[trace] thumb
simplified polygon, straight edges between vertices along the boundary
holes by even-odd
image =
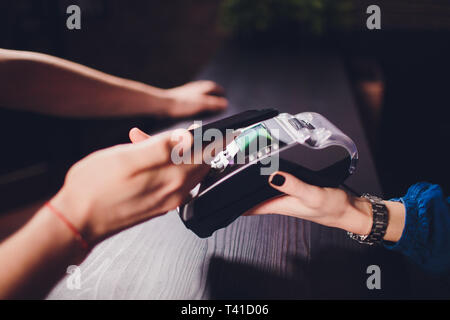
[[[195,122],[191,124],[188,128],[188,130],[190,130],[195,129],[200,127],[200,124],[199,123],[195,123]]]
[[[139,169],[144,169],[150,167],[162,165],[170,163],[172,160],[172,150],[176,148],[180,151],[186,152],[185,151],[190,148],[193,139],[191,134],[186,129],[178,129],[165,132],[152,136],[152,139],[148,139],[139,143],[129,145],[130,150],[126,152],[132,165]]]
[[[151,137],[148,135],[141,130],[135,127],[129,131],[129,137],[131,142],[133,143],[137,143],[145,140]]]
[[[326,190],[323,188],[308,184],[302,181],[289,173],[279,171],[272,174],[269,178],[269,184],[274,188],[288,195],[290,195],[302,201],[303,204],[311,208],[320,208],[326,200]]]

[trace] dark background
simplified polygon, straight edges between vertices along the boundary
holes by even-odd
[[[423,180],[441,184],[448,195],[448,141],[449,137],[448,112],[450,37],[450,1],[376,1],[382,11],[382,30],[370,31],[365,28],[367,6],[374,3],[367,1],[340,1],[341,6],[325,0],[320,1],[325,9],[314,8],[309,0],[285,1],[251,1],[207,0],[137,1],[97,0],[93,1],[3,0],[0,4],[0,47],[43,52],[78,62],[118,76],[127,77],[165,88],[183,84],[191,79],[227,41],[264,50],[277,47],[284,51],[294,47],[338,50],[345,62],[375,159],[386,198],[402,195],[412,183]],[[83,156],[97,149],[126,141],[129,128],[139,126],[150,131],[165,125],[150,118],[106,119],[67,119],[28,113],[2,108],[0,112],[0,212],[19,206],[54,193],[60,186],[67,168]],[[82,10],[82,30],[70,31],[65,27],[66,9],[69,4],[79,4]]]

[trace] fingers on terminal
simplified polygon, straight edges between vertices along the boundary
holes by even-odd
[[[215,82],[213,81],[207,80],[203,80],[200,82],[203,87],[205,91],[205,93],[209,94],[224,95],[225,93],[225,92],[224,88]]]
[[[210,110],[218,110],[225,109],[228,105],[228,101],[226,98],[213,96],[206,96],[205,99],[206,104]]]
[[[175,130],[166,132],[153,136],[152,138],[137,144],[131,145],[131,150],[126,150],[128,161],[139,169],[143,169],[155,166],[158,166],[173,163],[172,158],[173,152],[184,152],[191,147],[193,138],[189,131],[182,129],[177,129]]]
[[[297,178],[289,173],[279,171],[272,174],[269,178],[269,182],[274,188],[287,194],[295,197],[301,200],[306,204],[310,206],[320,206],[323,202],[325,190],[322,188],[312,185],[306,183]]]
[[[134,127],[129,132],[129,137],[132,143],[137,143],[143,141],[151,137],[147,134],[138,128]]]

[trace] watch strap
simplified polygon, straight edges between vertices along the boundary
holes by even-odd
[[[387,229],[389,217],[388,211],[386,206],[381,198],[369,194],[365,194],[361,197],[368,199],[371,204],[372,208],[372,213],[373,221],[371,230],[368,235],[360,235],[348,232],[349,237],[361,243],[370,245],[377,244],[382,242]]]

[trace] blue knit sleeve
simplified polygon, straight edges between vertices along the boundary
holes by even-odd
[[[401,201],[404,205],[406,210],[405,225],[402,235],[399,241],[395,243],[384,242],[385,247],[392,250],[400,252],[408,257],[417,264],[430,271],[437,273],[446,273],[450,272],[450,214],[449,210],[450,202],[450,197],[445,198],[441,189],[438,185],[422,182],[411,186],[404,197],[397,199],[393,199],[390,201]]]

